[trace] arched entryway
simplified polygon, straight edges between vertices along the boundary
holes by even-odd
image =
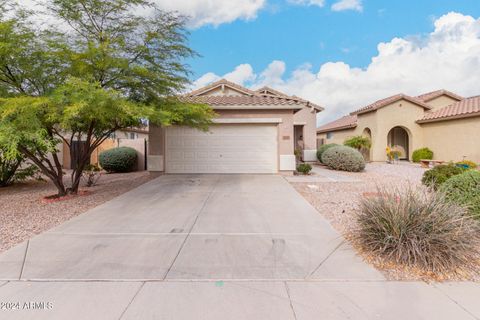
[[[399,159],[404,160],[409,160],[409,139],[410,139],[408,131],[402,127],[398,126],[391,129],[388,134],[388,146],[396,150],[400,151],[401,155],[400,155]]]
[[[371,161],[372,157],[372,147],[368,148],[370,149],[361,150],[361,151],[366,161]],[[362,136],[369,138],[369,139],[372,144],[372,134],[370,128],[369,129],[368,127],[364,129],[362,133]]]

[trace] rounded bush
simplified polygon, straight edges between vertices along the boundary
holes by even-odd
[[[466,209],[448,201],[442,193],[433,192],[420,188],[410,188],[403,190],[378,189],[377,196],[361,199],[360,212],[357,217],[358,227],[354,236],[364,251],[396,263],[416,267],[428,272],[453,271],[460,267],[468,265],[478,257],[480,246],[480,224],[466,213]]]
[[[364,158],[361,153],[357,150],[353,148],[345,146],[337,146],[327,149],[322,155],[322,162],[329,167],[335,170],[339,170],[353,172],[358,172],[364,170],[365,166],[365,162]]]
[[[306,175],[309,174],[312,169],[312,167],[311,165],[306,163],[301,163],[303,164],[299,164],[296,169],[297,169],[297,171],[301,173]]]
[[[422,183],[428,187],[432,187],[436,190],[441,185],[450,178],[456,175],[463,173],[466,170],[453,164],[448,164],[446,165],[439,165],[435,167],[424,172],[422,179]]]
[[[128,147],[120,147],[107,150],[100,153],[99,158],[99,162],[101,167],[108,172],[128,172],[133,171],[137,163],[137,154],[135,149]]]
[[[412,155],[412,161],[416,163],[417,163],[424,159],[427,160],[432,160],[433,158],[433,151],[428,148],[424,147],[426,148],[421,148],[414,151]]]
[[[332,147],[338,146],[338,144],[332,143],[330,144],[325,144],[319,147],[317,151],[317,158],[322,164],[322,154],[327,150]]]
[[[444,193],[447,200],[467,208],[472,215],[477,219],[480,219],[480,172],[475,170],[470,170],[449,179],[440,187],[440,191]]]

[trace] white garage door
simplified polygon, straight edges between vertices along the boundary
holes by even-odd
[[[209,132],[203,132],[190,128],[176,126],[168,127],[166,131],[166,173],[277,173],[277,125],[254,125],[246,124],[238,125],[230,124],[228,125],[212,125]]]

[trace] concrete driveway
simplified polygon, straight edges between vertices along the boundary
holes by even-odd
[[[480,318],[480,309],[472,297],[478,296],[480,289],[477,285],[468,283],[431,286],[423,283],[387,282],[380,273],[362,261],[342,238],[290,185],[283,177],[271,175],[165,175],[69,221],[14,248],[0,256],[0,302],[18,302],[18,308],[0,308],[0,319],[5,314],[10,319],[284,319],[471,319]],[[33,308],[25,308],[24,302],[38,302]]]

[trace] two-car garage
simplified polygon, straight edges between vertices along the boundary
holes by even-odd
[[[263,124],[216,124],[211,126],[208,132],[204,132],[187,127],[173,126],[165,129],[165,173],[278,173],[278,130],[277,124]]]

